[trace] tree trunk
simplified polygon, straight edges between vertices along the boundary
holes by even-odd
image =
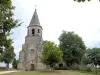
[[[9,63],[6,63],[7,68],[9,68]]]
[[[95,69],[96,75],[98,73],[97,66],[96,64]]]

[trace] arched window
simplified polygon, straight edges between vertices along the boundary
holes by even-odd
[[[35,29],[32,29],[32,35],[34,36],[35,33]]]
[[[38,28],[38,33],[40,33],[40,30]]]

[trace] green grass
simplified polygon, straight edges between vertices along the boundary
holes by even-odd
[[[3,74],[6,75],[96,75],[98,74],[87,73],[78,71],[64,70],[60,71],[62,70],[57,71],[53,70],[55,71],[23,71],[15,73]]]

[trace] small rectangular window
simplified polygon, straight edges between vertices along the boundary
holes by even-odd
[[[38,33],[40,33],[40,30],[38,28]]]

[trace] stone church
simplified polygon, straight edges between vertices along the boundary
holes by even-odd
[[[42,31],[43,29],[41,25],[40,24],[36,9],[35,10],[33,16],[28,27],[27,28],[27,36],[25,38],[25,44],[22,45],[22,49],[19,53],[19,60],[18,69],[23,70],[27,70],[25,69],[30,70],[42,70],[46,68],[42,63],[41,64],[40,58],[42,51],[41,53],[42,49],[42,45],[43,41],[42,36]]]

